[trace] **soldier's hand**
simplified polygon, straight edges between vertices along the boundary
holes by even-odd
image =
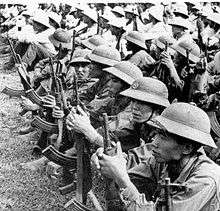
[[[78,105],[76,110],[74,107],[73,107],[71,111],[67,117],[66,119],[67,127],[68,130],[74,130],[78,132],[85,133],[88,128],[88,131],[91,126],[90,121],[90,119],[86,112],[84,112],[82,108],[79,106]]]
[[[162,52],[161,55],[160,54],[162,64],[166,65],[169,70],[172,70],[174,68],[174,64],[172,60],[170,55],[166,52]]]
[[[56,106],[56,101],[55,97],[51,95],[46,95],[48,96],[43,97],[43,106],[45,107],[52,108]]]
[[[102,99],[107,97],[111,94],[109,93],[110,87],[109,86],[105,86],[107,87],[103,89],[101,93],[97,96],[97,99]]]
[[[61,119],[64,117],[64,113],[63,110],[60,109],[60,107],[56,106],[54,107],[53,108],[52,115],[54,118]]]
[[[126,160],[122,151],[120,142],[117,142],[116,146],[116,150],[117,152],[115,156],[109,156],[105,154],[103,148],[99,148],[96,153],[92,156],[92,162],[97,169],[101,171],[102,174],[108,177],[113,179],[118,183],[125,180],[129,180],[129,178],[126,167]]]
[[[32,101],[27,98],[22,96],[21,95],[22,100],[21,104],[20,104],[23,109],[29,111],[35,111],[39,109],[39,106],[38,105],[31,102]]]
[[[183,79],[189,76],[188,75],[187,67],[184,67],[182,70],[180,76],[181,74],[181,78],[183,78]]]

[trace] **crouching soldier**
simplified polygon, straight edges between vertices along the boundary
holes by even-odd
[[[148,77],[141,77],[143,78],[136,79],[130,88],[122,92],[121,91],[121,95],[131,98],[131,111],[132,117],[129,123],[120,127],[113,131],[110,131],[110,135],[111,141],[115,142],[120,141],[122,144],[123,151],[126,152],[131,149],[140,146],[141,139],[145,141],[142,142],[149,142],[148,137],[151,130],[146,123],[152,118],[159,115],[165,107],[169,106],[168,95],[168,91],[164,83],[156,79]],[[67,117],[67,125],[68,129],[76,131],[84,134],[89,141],[93,144],[97,146],[103,146],[103,130],[98,132],[91,126],[89,118],[85,112],[82,112],[78,115],[73,108],[71,112]]]
[[[203,153],[202,146],[207,146],[217,148],[210,134],[210,122],[206,113],[197,107],[186,103],[174,103],[164,110],[161,115],[155,118],[150,124],[155,127],[155,131],[152,144],[152,155],[146,158],[146,160],[127,172],[126,167],[126,161],[123,156],[120,142],[117,143],[117,152],[115,156],[111,157],[103,153],[103,148],[100,148],[93,157],[95,165],[104,175],[113,179],[119,187],[121,195],[125,202],[129,202],[127,206],[127,210],[153,210],[163,210],[160,203],[163,196],[164,187],[159,188],[159,184],[163,184],[164,180],[169,177],[171,182],[169,187],[172,197],[172,203],[170,203],[170,210],[187,211],[205,211],[209,210],[216,211],[220,208],[219,194],[220,174],[220,167],[212,161]],[[183,191],[172,192],[172,183],[188,187]],[[135,175],[140,177],[139,184],[134,184],[132,179]]]

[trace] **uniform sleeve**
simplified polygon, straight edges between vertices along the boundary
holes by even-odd
[[[151,201],[147,201],[145,193],[140,193],[138,188],[137,187],[138,185],[136,181],[135,184],[133,178],[131,177],[138,176],[144,180],[144,177],[147,178],[154,180],[154,173],[151,171],[153,170],[155,165],[155,161],[153,157],[149,157],[145,162],[141,163],[128,171],[131,181],[133,182],[129,183],[131,184],[121,191],[121,196],[127,206],[127,210],[130,211],[155,211],[155,204]],[[142,186],[147,186],[150,184],[142,184]],[[145,188],[148,189],[148,187]]]
[[[216,184],[214,179],[210,177],[197,175],[188,180],[185,184],[187,185],[188,189],[188,191],[179,193],[177,195],[173,196],[173,206],[174,210],[183,211],[189,210],[192,211],[204,210],[205,211],[211,211],[218,210],[219,206],[219,201],[216,194],[217,192]]]
[[[179,193],[172,197],[172,210],[185,211],[215,211],[219,209],[219,200],[217,196],[217,190],[215,181],[211,177],[203,176],[194,176],[185,183],[188,187],[188,191]],[[153,203],[146,200],[145,195],[139,193],[137,189],[134,185],[130,185],[130,186],[125,188],[121,193],[122,198],[127,202],[128,210],[136,210],[140,211],[149,210],[155,210],[156,204],[153,205]]]

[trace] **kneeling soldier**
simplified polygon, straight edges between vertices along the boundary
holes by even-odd
[[[174,103],[164,110],[161,115],[155,118],[150,124],[156,128],[153,138],[152,147],[152,156],[149,156],[146,160],[127,172],[126,169],[126,161],[123,157],[120,142],[117,143],[117,154],[112,157],[103,153],[103,148],[100,148],[93,157],[93,161],[102,174],[113,179],[117,184],[121,191],[122,198],[128,202],[128,210],[138,210],[142,211],[151,210],[162,210],[158,202],[160,201],[162,192],[158,184],[163,184],[164,179],[169,177],[171,182],[177,183],[176,186],[183,185],[187,187],[185,191],[177,191],[172,193],[172,201],[170,210],[186,211],[213,210],[219,210],[220,206],[219,197],[220,171],[219,166],[209,159],[203,152],[202,146],[208,146],[217,148],[210,134],[210,122],[206,113],[197,107],[186,103]],[[138,182],[143,184],[134,185],[131,177],[137,175],[141,178]],[[175,184],[170,184],[168,192],[172,192],[172,188]],[[156,189],[151,188],[152,184]],[[139,187],[143,187],[141,191]]]

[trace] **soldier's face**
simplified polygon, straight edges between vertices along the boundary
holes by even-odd
[[[182,35],[184,31],[184,28],[183,28],[179,26],[172,26],[173,37],[176,39],[179,39]]]
[[[132,110],[132,117],[134,122],[142,123],[148,121],[152,114],[153,108],[152,110],[152,105],[148,104],[145,103],[140,101],[132,100],[131,108]]]
[[[109,78],[110,78],[108,82],[109,92],[110,94],[114,96],[120,92],[122,91],[123,85],[122,81],[118,78],[112,75],[110,75]]]
[[[182,157],[183,151],[183,146],[177,143],[175,139],[171,136],[162,130],[158,129],[160,130],[156,130],[155,133],[154,137],[151,139],[153,140],[152,144],[152,148],[153,156],[155,157],[156,161],[161,163],[166,162],[181,160],[179,159]]]
[[[77,64],[73,66],[70,66],[66,76],[66,83],[69,88],[73,83],[74,81],[74,74],[76,73],[79,80],[83,80],[87,78],[88,78],[89,72],[89,68],[88,64],[84,63],[77,63],[79,64],[75,63]]]

